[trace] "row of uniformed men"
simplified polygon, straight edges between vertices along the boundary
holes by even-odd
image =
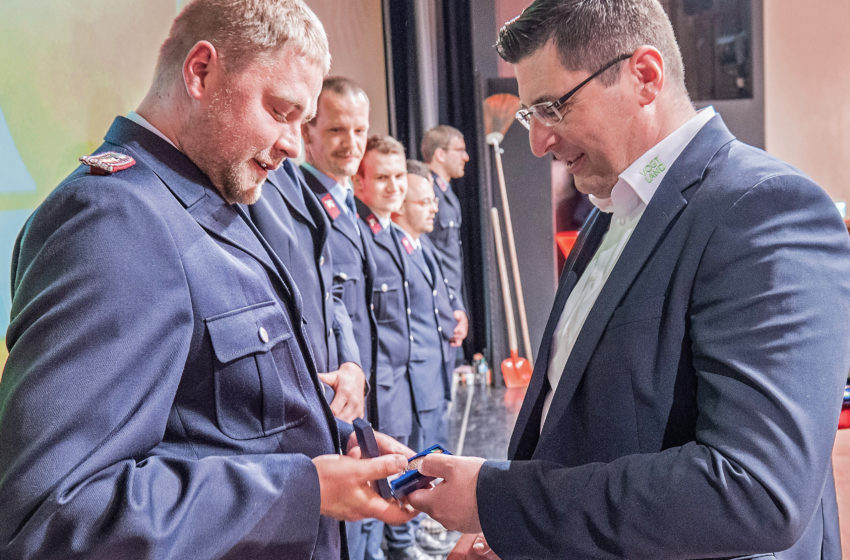
[[[307,332],[320,376],[330,389],[330,408],[338,418],[350,421],[365,414],[375,428],[416,450],[438,443],[448,446],[447,410],[456,351],[467,334],[468,323],[462,296],[462,261],[459,230],[461,220],[458,200],[449,185],[450,179],[461,176],[468,157],[460,131],[444,125],[429,130],[423,139],[423,154],[429,163],[406,159],[404,147],[390,136],[368,136],[369,101],[363,89],[347,78],[333,77],[324,80],[315,118],[303,128],[306,161],[298,168],[289,160],[271,174],[259,200],[249,207],[252,220],[293,277],[301,296]],[[383,523],[349,523],[347,532],[351,558],[380,558]],[[385,529],[390,558],[424,558],[414,541],[416,522]]]

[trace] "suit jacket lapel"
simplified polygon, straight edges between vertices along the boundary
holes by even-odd
[[[709,121],[685,149],[664,178],[649,203],[586,319],[583,327],[577,338],[562,375],[547,418],[558,418],[570,402],[601,337],[611,317],[646,262],[659,245],[678,215],[687,206],[686,190],[700,180],[705,169],[714,154],[725,144],[734,138],[718,116]],[[548,430],[558,429],[557,422],[550,422]]]
[[[508,453],[508,458],[527,458],[531,456],[538,438],[543,399],[548,390],[547,374],[552,338],[567,299],[578,279],[595,253],[609,225],[611,216],[594,209],[588,217],[565,263],[558,289],[542,339],[531,379],[510,441]]]

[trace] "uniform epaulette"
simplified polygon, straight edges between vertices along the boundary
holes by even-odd
[[[90,167],[90,173],[96,175],[108,175],[126,169],[135,165],[136,161],[128,155],[110,151],[89,156],[83,156],[79,158],[79,161]]]

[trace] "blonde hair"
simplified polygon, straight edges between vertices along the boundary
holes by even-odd
[[[321,66],[326,75],[330,66],[330,57],[327,37],[321,22],[302,0],[193,0],[176,17],[167,38],[161,47],[154,78],[155,85],[165,86],[181,74],[184,61],[192,47],[200,41],[208,41],[216,48],[224,66],[229,72],[238,72],[259,56],[273,52],[287,44],[293,46],[305,57]]]
[[[421,141],[420,148],[423,159],[426,163],[430,163],[437,149],[447,149],[452,139],[457,138],[463,139],[463,134],[457,129],[448,125],[439,125],[430,129],[425,132]]]

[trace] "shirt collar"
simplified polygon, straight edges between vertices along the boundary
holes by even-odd
[[[158,129],[143,117],[134,111],[130,111],[126,118],[155,134],[180,151],[175,144]]]
[[[402,232],[409,241],[415,250],[421,248],[421,242],[419,238],[414,238],[403,228],[399,225],[393,221],[393,225],[401,232]]]
[[[346,203],[346,199],[347,191],[353,190],[349,180],[345,179],[345,183],[339,183],[334,179],[319,170],[306,161],[301,165],[316,177],[322,185],[333,197],[338,206],[348,215],[350,212]]]
[[[448,189],[448,183],[441,178],[437,173],[432,173],[434,177],[435,185],[436,185],[440,188],[442,192],[446,192]]]
[[[619,175],[619,179],[612,190],[610,198],[602,199],[589,195],[590,201],[602,211],[620,216],[629,214],[640,205],[647,206],[667,172],[682,152],[707,122],[716,115],[714,107],[710,106],[701,110],[694,116],[638,158]]]

